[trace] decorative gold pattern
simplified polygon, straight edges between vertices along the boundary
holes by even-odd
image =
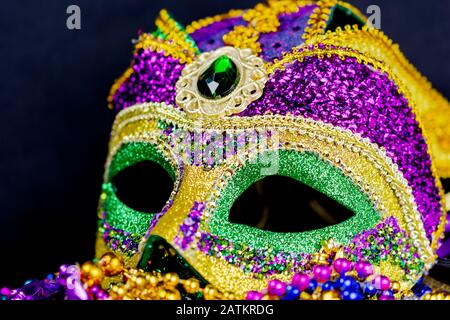
[[[188,65],[183,69],[182,74],[176,85],[177,90],[176,101],[177,105],[183,108],[186,113],[194,117],[210,116],[217,117],[239,113],[244,110],[251,102],[256,100],[262,95],[267,78],[263,60],[256,56],[248,49],[238,49],[231,47],[223,47],[212,52],[207,52],[202,54],[192,63]],[[202,96],[198,90],[197,86],[198,78],[216,59],[224,54],[233,60],[238,70],[240,78],[236,88],[229,95],[217,100],[209,99]]]

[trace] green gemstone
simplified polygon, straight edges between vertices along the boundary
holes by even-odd
[[[240,76],[236,66],[232,59],[225,55],[222,55],[215,60],[198,78],[197,86],[200,93],[203,96],[210,99],[219,99],[225,97],[233,91],[239,82]]]

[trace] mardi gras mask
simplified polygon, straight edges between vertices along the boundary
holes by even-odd
[[[250,290],[262,290],[270,279],[290,279],[293,274],[304,271],[313,262],[319,265],[331,256],[352,261],[369,261],[377,271],[399,282],[402,289],[407,291],[434,263],[446,220],[445,199],[439,179],[450,175],[450,141],[446,132],[450,105],[405,58],[396,46],[381,31],[374,29],[356,9],[341,1],[270,1],[249,10],[238,10],[194,22],[184,29],[165,11],[160,12],[154,33],[142,33],[136,42],[132,65],[113,85],[109,99],[110,107],[118,112],[112,131],[99,210],[98,257],[109,251],[121,256],[127,266],[153,270],[169,270],[175,266],[224,291],[240,294]]]

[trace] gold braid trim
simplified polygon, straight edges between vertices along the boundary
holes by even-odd
[[[166,41],[172,41],[178,44],[183,50],[186,54],[193,57],[200,52],[196,47],[195,43],[189,39],[188,33],[179,26],[176,21],[171,18],[167,10],[161,10],[159,16],[156,20],[155,23],[158,28],[166,37]]]
[[[191,34],[200,29],[208,26],[216,22],[219,22],[227,19],[232,18],[238,17],[242,15],[244,11],[242,10],[231,10],[225,14],[221,14],[210,17],[205,18],[191,22],[186,28],[186,32],[190,34]]]
[[[332,8],[337,4],[337,0],[322,0],[317,2],[317,6],[311,15],[306,27],[303,36],[303,40],[304,38],[306,43],[310,38],[324,33],[331,13]]]
[[[337,5],[338,5],[351,11],[351,12],[365,23],[367,23],[368,20],[366,16],[357,8],[349,3],[342,1],[338,1]]]

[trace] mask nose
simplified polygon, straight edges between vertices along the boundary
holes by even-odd
[[[197,278],[202,286],[206,285],[208,282],[178,253],[176,249],[160,236],[152,235],[147,240],[139,265],[140,268],[148,272],[155,271],[161,273],[176,272],[181,279]]]

